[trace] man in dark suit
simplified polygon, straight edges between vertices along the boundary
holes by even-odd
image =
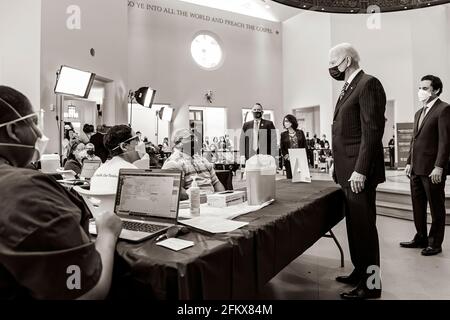
[[[346,198],[346,222],[349,247],[354,270],[350,275],[337,277],[336,281],[357,286],[352,290],[341,294],[342,299],[350,299],[380,298],[381,294],[381,281],[379,277],[380,260],[378,235],[376,225],[376,186],[385,181],[384,158],[382,140],[385,123],[384,115],[386,102],[386,96],[382,85],[378,79],[363,72],[359,66],[359,55],[352,45],[344,43],[330,49],[329,73],[334,79],[345,82],[335,108],[332,129],[332,146],[334,162],[333,180],[341,186]]]
[[[89,142],[93,144],[95,148],[95,155],[99,157],[103,163],[106,161],[109,155],[109,151],[106,148],[104,144],[104,134],[100,132],[102,131],[102,126],[98,126],[97,128],[97,132],[95,134],[91,135]]]
[[[445,207],[445,183],[447,172],[447,167],[450,151],[450,106],[438,98],[442,91],[443,86],[441,80],[437,77],[429,74],[421,79],[418,95],[423,107],[415,114],[413,137],[405,171],[410,180],[414,219],[416,234],[412,241],[399,243],[402,247],[413,248],[424,248],[421,253],[426,256],[435,255],[442,251],[441,247],[444,237],[446,212]],[[427,232],[427,202],[429,202],[432,220],[429,236]]]
[[[271,155],[274,157],[278,155],[277,140],[275,127],[272,121],[262,119],[263,113],[263,108],[260,103],[256,103],[252,108],[252,112],[254,120],[243,123],[243,126],[240,138],[240,149],[241,155],[245,155],[245,159],[247,160],[255,154],[266,154]]]

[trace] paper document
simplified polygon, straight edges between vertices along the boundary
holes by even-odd
[[[295,149],[288,149],[289,153],[289,158],[291,166],[292,178],[292,182],[306,182],[311,183],[311,178],[308,163],[306,152],[306,149],[302,148]]]
[[[177,251],[190,247],[194,245],[194,242],[180,239],[176,238],[170,238],[156,243],[157,245],[165,247],[175,251]]]
[[[266,206],[270,205],[274,200],[271,200],[262,204],[253,206],[248,205],[247,201],[239,204],[221,208],[209,206],[208,204],[200,204],[200,215],[203,217],[212,217],[226,219],[233,219],[239,216],[255,211],[259,210]],[[190,208],[182,208],[180,205],[179,213],[179,217],[184,218],[191,218],[195,217],[190,214]]]
[[[181,223],[202,230],[212,233],[224,233],[233,231],[242,227],[249,224],[247,222],[243,222],[226,219],[215,217],[197,217],[195,218],[181,221]]]

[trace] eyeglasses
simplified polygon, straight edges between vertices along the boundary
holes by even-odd
[[[129,143],[134,140],[139,141],[139,137],[140,136],[137,135],[133,136],[130,138],[120,143],[114,148],[111,150],[115,150],[119,148],[122,144]]]

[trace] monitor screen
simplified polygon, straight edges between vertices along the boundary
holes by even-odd
[[[118,189],[116,197],[115,212],[122,216],[151,217],[177,219],[179,197],[181,178],[181,173],[153,173],[149,170],[134,170],[121,170],[119,176]]]
[[[100,160],[84,160],[82,170],[80,176],[85,178],[88,179],[92,178],[95,172],[101,165],[102,164]]]
[[[84,98],[88,97],[91,88],[95,77],[94,73],[79,70],[66,66],[61,66],[58,78],[55,87],[55,93],[76,96]]]

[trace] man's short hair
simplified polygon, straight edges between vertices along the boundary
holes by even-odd
[[[437,96],[440,96],[442,92],[443,88],[443,84],[440,78],[436,76],[432,75],[427,75],[423,77],[422,77],[421,81],[425,81],[427,80],[431,81],[431,86],[433,87],[433,91],[438,90]]]
[[[132,137],[132,128],[127,125],[116,125],[109,129],[107,133],[104,137],[104,144],[110,153],[112,157],[119,155],[123,152],[121,148],[116,148],[121,143]]]
[[[94,126],[89,124],[84,124],[83,128],[83,132],[87,134],[95,132],[94,131]]]
[[[257,105],[261,107],[262,110],[263,108],[263,106],[259,103],[258,102],[253,105]]]
[[[182,140],[191,136],[192,136],[192,131],[188,129],[184,128],[183,129],[179,129],[174,132],[172,136],[172,142],[174,146],[175,146],[181,142]]]
[[[336,52],[342,55],[348,56],[352,58],[352,61],[354,61],[357,63],[361,62],[360,61],[360,57],[358,52],[354,46],[352,44],[348,43],[341,43],[330,49],[330,53],[332,52]]]
[[[18,91],[10,87],[6,86],[0,86],[0,124],[12,121],[19,118],[16,112],[20,114],[20,117],[25,116],[33,112],[33,108],[28,98],[24,95]],[[14,110],[11,109],[13,106]]]

